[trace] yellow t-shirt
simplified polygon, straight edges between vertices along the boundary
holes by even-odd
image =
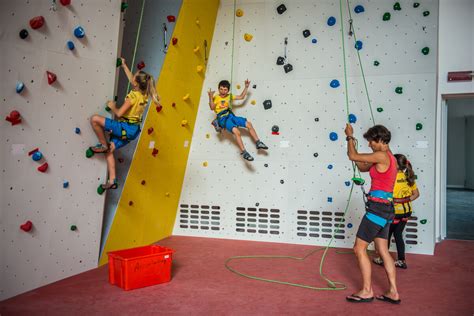
[[[228,96],[222,97],[218,94],[216,94],[213,99],[215,106],[214,112],[217,114],[229,108],[229,105],[231,94],[226,95]],[[232,100],[236,99],[235,98],[234,94],[233,96],[232,94]]]
[[[412,187],[408,183],[405,175],[402,171],[398,171],[394,188],[393,194],[393,198],[396,199],[407,198],[411,196],[413,192],[418,188],[415,182]],[[410,201],[405,203],[394,203],[395,213],[397,215],[402,215],[406,213],[412,212],[412,206]]]
[[[131,101],[131,107],[125,112],[123,116],[124,120],[130,123],[135,124],[141,122],[144,111],[148,102],[148,97],[140,91],[136,90],[132,90],[126,97]]]

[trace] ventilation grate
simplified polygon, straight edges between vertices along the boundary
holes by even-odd
[[[345,234],[344,213],[340,212],[331,212],[325,211],[321,212],[319,211],[297,210],[297,228],[296,235],[300,237],[325,238],[332,238],[333,233],[335,239],[345,239]]]
[[[236,232],[241,233],[261,234],[280,235],[280,223],[281,225],[280,216],[280,210],[278,209],[259,208],[251,207],[247,208],[243,207],[236,207]]]
[[[221,231],[221,215],[220,206],[196,205],[181,204],[179,208],[179,227],[183,229],[199,230],[208,231]]]

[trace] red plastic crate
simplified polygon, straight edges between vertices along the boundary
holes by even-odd
[[[162,283],[169,282],[171,278],[171,270],[173,250],[165,247],[155,245],[147,246],[111,252],[108,253],[109,263],[108,262],[109,272],[109,280],[110,284],[115,284],[125,290],[130,290],[158,284]]]

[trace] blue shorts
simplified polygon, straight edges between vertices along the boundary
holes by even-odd
[[[231,113],[227,115],[222,117],[218,120],[219,124],[222,128],[226,128],[228,131],[232,133],[232,129],[235,127],[246,127],[246,125],[247,119],[243,117],[239,117],[234,115]]]
[[[110,141],[114,143],[115,149],[119,149],[127,144],[132,140],[136,139],[140,132],[140,124],[133,124],[121,121],[113,120],[109,118],[105,118],[105,123],[104,130],[110,133]]]

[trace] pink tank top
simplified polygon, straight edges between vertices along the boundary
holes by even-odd
[[[369,173],[371,177],[371,187],[370,191],[383,191],[389,193],[393,193],[393,191],[396,179],[397,173],[398,172],[396,159],[390,151],[387,151],[390,159],[390,163],[389,167],[386,171],[382,173],[377,171],[375,163],[369,170]]]

